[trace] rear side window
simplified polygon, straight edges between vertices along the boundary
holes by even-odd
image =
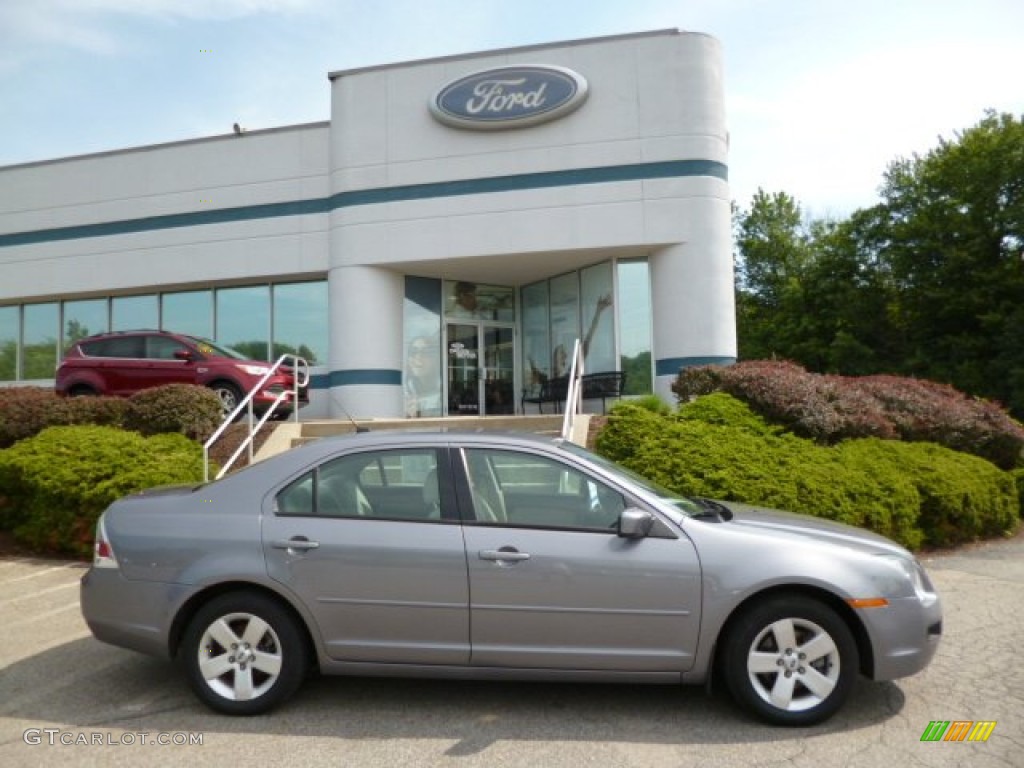
[[[370,451],[344,456],[325,463],[295,480],[277,494],[277,514],[282,515],[417,521],[437,521],[455,516],[453,509],[449,515],[442,515],[442,494],[438,472],[438,457],[435,449],[410,448],[393,450]]]
[[[121,337],[113,337],[84,342],[80,346],[85,355],[93,357],[118,358],[145,358],[145,344],[143,336],[125,336]]]

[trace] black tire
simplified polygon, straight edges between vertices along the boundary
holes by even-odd
[[[77,384],[68,389],[68,396],[73,397],[92,396],[96,396],[97,392],[90,386],[83,384]]]
[[[858,674],[859,666],[857,646],[849,627],[835,611],[820,601],[798,595],[772,597],[750,606],[731,623],[722,648],[722,673],[729,691],[738,704],[757,717],[772,724],[791,726],[809,726],[825,721],[839,710],[848,697]]]
[[[183,667],[191,687],[200,700],[212,709],[225,714],[246,716],[262,714],[274,709],[293,695],[306,676],[309,664],[307,646],[302,633],[291,614],[280,604],[271,598],[254,592],[236,592],[220,595],[201,607],[187,627],[178,651],[178,660]]]
[[[242,399],[241,391],[235,384],[225,381],[217,381],[210,384],[209,387],[221,400],[223,411],[225,417],[231,413],[238,405]]]

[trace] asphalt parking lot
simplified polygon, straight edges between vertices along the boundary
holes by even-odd
[[[958,552],[923,558],[942,594],[945,606],[945,638],[935,661],[922,675],[889,684],[861,682],[845,711],[824,726],[799,730],[772,729],[746,719],[722,693],[695,688],[556,685],[327,678],[310,681],[287,706],[269,717],[235,719],[214,715],[197,704],[172,665],[98,643],[87,631],[78,610],[78,581],[85,567],[78,563],[0,556],[0,766],[236,764],[307,766],[647,766],[917,766],[1024,767],[1024,666],[1021,649],[1024,632],[1024,534],[1013,539],[977,545]],[[986,743],[921,742],[921,737],[932,720],[997,722]]]

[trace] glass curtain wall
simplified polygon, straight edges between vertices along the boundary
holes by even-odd
[[[266,285],[221,289],[216,292],[216,308],[215,313],[216,341],[234,349],[252,360],[270,360],[270,287]]]
[[[161,329],[176,333],[186,334],[203,338],[212,338],[214,334],[213,290],[199,290],[162,294]]]
[[[159,313],[158,296],[154,294],[136,296],[116,297],[111,300],[111,331],[117,331],[144,329],[157,329],[159,325]]]
[[[441,342],[442,280],[408,276],[405,279],[405,293],[403,311],[403,341],[406,352],[403,380],[405,403],[405,416],[412,418],[441,416],[443,412]]]
[[[213,339],[258,359],[268,359],[271,343],[275,358],[286,352],[296,352],[313,364],[326,364],[328,345],[328,294],[326,280],[311,281],[87,299],[19,305],[0,306],[0,381],[52,379],[62,351],[81,338],[110,330],[160,329]],[[440,305],[440,280],[438,284],[438,313]]]
[[[303,358],[311,365],[326,364],[328,355],[328,291],[326,281],[273,285],[273,326],[272,331],[274,360],[286,353],[296,354]]]
[[[625,372],[624,393],[631,395],[648,394],[653,391],[652,330],[652,313],[648,263],[646,259],[620,260],[617,265],[619,310],[618,315],[620,346],[620,369]]]
[[[63,332],[62,349],[66,349],[79,340],[88,336],[106,332],[108,328],[108,303],[106,299],[91,299],[64,302],[62,328]]]
[[[652,390],[652,360],[651,305],[647,259],[630,259],[597,264],[575,272],[525,286],[521,290],[523,329],[524,386],[531,395],[549,378],[568,375],[574,339],[581,338],[584,354],[585,372],[625,371],[625,394],[649,394]]]
[[[20,323],[20,306],[2,306],[0,310],[0,381],[13,381],[19,378],[17,361],[19,345]]]
[[[59,318],[59,304],[55,301],[50,303],[25,305],[23,318],[22,341],[22,357],[21,366],[22,378],[27,380],[40,379],[49,379],[54,377],[58,358]]]

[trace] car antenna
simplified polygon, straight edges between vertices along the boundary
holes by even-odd
[[[371,431],[368,427],[358,424],[345,408],[340,408],[345,416],[350,422],[354,428],[356,434],[368,433]]]

